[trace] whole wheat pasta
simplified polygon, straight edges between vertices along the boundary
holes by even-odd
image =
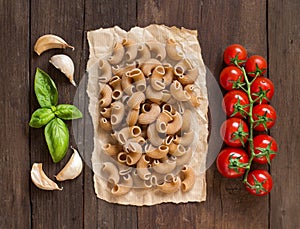
[[[169,147],[164,145],[162,145],[158,147],[154,147],[150,144],[149,144],[145,146],[145,152],[148,157],[155,159],[160,159],[166,157],[169,151]]]
[[[99,125],[102,130],[108,131],[112,130],[112,126],[110,120],[106,119],[108,118],[101,117],[99,120]]]
[[[157,159],[155,159],[152,164],[152,167],[154,171],[161,174],[165,174],[170,173],[175,169],[176,165],[176,161],[168,159],[169,160],[163,161],[163,162]]]
[[[170,87],[170,92],[173,97],[178,101],[189,101],[191,97],[186,91],[184,91],[182,86],[179,81],[175,80],[174,80]]]
[[[188,150],[187,148],[185,154],[181,155],[183,156],[177,157],[176,162],[177,166],[181,166],[189,163],[191,159],[192,155],[193,151],[192,153],[192,148],[190,147],[188,147]]]
[[[200,101],[201,99],[198,95],[197,97],[197,93],[195,91],[195,85],[193,84],[189,84],[185,86],[184,89],[190,96],[191,97],[190,102],[192,105],[192,106],[196,107],[200,105]]]
[[[106,174],[104,175],[108,182],[113,184],[117,184],[119,182],[120,178],[118,169],[113,163],[109,162],[104,162],[102,166],[102,171]]]
[[[137,188],[141,188],[146,189],[150,188],[147,184],[146,182],[145,184],[145,180],[141,179],[138,174],[137,171],[138,170],[134,170],[132,173],[133,183],[134,187]]]
[[[156,67],[160,65],[162,65],[161,62],[156,59],[149,59],[147,60],[141,64],[140,68],[143,72],[146,77],[149,77],[152,73],[152,72],[155,68]]]
[[[184,54],[183,53],[179,48],[179,47],[174,40],[170,38],[170,39],[167,40],[166,45],[166,52],[169,58],[173,60],[178,61],[182,59],[183,59]]]
[[[174,179],[172,181],[168,182],[165,181],[164,183],[157,185],[157,188],[162,192],[168,194],[177,192],[180,189],[181,181],[179,177],[174,177]]]
[[[136,90],[134,84],[133,85],[133,80],[124,74],[121,79],[122,90],[128,95],[132,95]]]
[[[186,150],[183,145],[174,143],[173,141],[169,147],[170,151],[169,149],[170,156],[171,155],[178,157],[183,156],[186,152]]]
[[[147,129],[147,135],[149,140],[151,144],[155,146],[159,146],[163,143],[164,139],[160,137],[156,129],[155,124],[156,123],[153,123],[149,125]]]
[[[136,68],[133,69],[125,73],[128,78],[132,78],[135,84],[135,87],[137,91],[139,91],[144,92],[146,89],[146,82],[145,77],[143,73],[140,69]]]
[[[113,76],[110,81],[109,84],[113,89],[112,93],[112,97],[114,100],[118,100],[119,99],[123,96],[123,92],[121,84],[121,78],[118,76]]]
[[[105,117],[103,118],[108,118],[108,120],[111,116],[111,107],[104,107],[106,108],[102,108],[100,111],[101,116]]]
[[[126,65],[122,67],[118,66],[120,65],[112,66],[112,74],[115,75],[116,75],[122,78],[123,75],[127,72],[135,68],[136,68],[136,63],[135,62],[131,63],[126,63]]]
[[[122,43],[123,45],[126,49],[125,55],[125,59],[127,62],[131,62],[136,58],[138,49],[138,45],[135,41],[128,39],[124,38],[126,39],[123,39]]]
[[[182,116],[183,124],[182,122],[181,132],[188,132],[191,128],[192,124],[191,126],[191,122],[193,118],[192,111],[190,109],[186,109]]]
[[[99,78],[99,82],[102,83],[106,83],[111,79],[112,75],[112,70],[111,66],[108,62],[107,60],[101,59],[98,66],[100,71]]]
[[[133,93],[127,102],[127,104],[130,108],[134,109],[138,109],[140,108],[140,104],[144,102],[145,102],[145,94],[142,92],[138,91],[138,92]]]
[[[143,154],[137,163],[137,167],[136,170],[139,177],[143,180],[149,180],[151,176],[151,172],[149,171],[149,167],[151,167],[151,162],[149,158],[144,154]]]
[[[182,144],[183,146],[187,146],[191,145],[194,140],[194,138],[195,136],[193,131],[191,130],[188,132],[183,132],[181,137],[178,137],[178,136],[174,139],[174,143],[177,144]]]
[[[117,156],[117,161],[121,164],[126,164],[127,157],[127,153],[122,151],[118,153]]]
[[[105,143],[102,147],[102,150],[108,155],[113,156],[117,155],[122,149],[123,148],[119,145],[115,145],[108,143],[106,145]]]
[[[107,107],[111,104],[112,100],[112,90],[110,86],[106,84],[105,85],[101,85],[100,88],[100,97],[99,106],[102,107]]]
[[[111,191],[112,194],[117,196],[124,195],[129,192],[132,188],[133,184],[133,180],[131,175],[130,174],[126,174],[128,175],[123,176],[123,182],[119,184],[115,184]]]
[[[170,100],[171,96],[169,90],[165,90],[159,91],[154,90],[151,86],[148,86],[146,90],[146,99],[149,99],[150,101],[159,105],[164,102],[168,102]]]
[[[136,164],[138,162],[142,155],[142,152],[130,152],[127,154],[126,161],[127,165],[131,166]]]
[[[189,70],[185,73],[180,75],[178,75],[178,79],[181,84],[184,85],[193,84],[197,79],[199,74],[198,69],[199,68],[193,68]]]
[[[119,101],[115,101],[117,102],[113,102],[111,105],[112,110],[111,111],[111,124],[113,125],[117,125],[121,123],[124,117],[125,113],[125,109],[124,104]]]
[[[159,42],[155,41],[150,41],[146,42],[147,43],[145,44],[149,47],[150,51],[155,53],[157,55],[154,57],[160,61],[164,60],[166,56],[166,50],[163,44]]]
[[[137,122],[139,117],[139,109],[130,109],[128,113],[126,118],[126,122],[128,126],[132,126],[136,125]]]
[[[174,78],[174,71],[172,65],[171,65],[167,63],[163,64],[165,71],[165,75],[163,76],[163,80],[165,87],[169,86],[172,82]]]
[[[113,49],[112,56],[111,55],[108,59],[108,62],[113,65],[118,64],[122,61],[125,51],[123,46],[120,42],[116,42],[114,45]]]
[[[155,124],[156,130],[160,133],[166,133],[167,131],[167,127],[168,123],[172,121],[173,119],[172,114],[170,112],[163,110],[159,115]]]
[[[160,66],[155,67],[152,74],[150,78],[150,84],[153,89],[159,91],[165,89],[165,85],[163,79],[164,74],[165,76],[165,71],[164,67],[159,65]]]
[[[193,187],[195,183],[195,174],[194,170],[190,167],[184,166],[182,170],[181,171],[182,174],[181,175],[183,176],[181,184],[181,188],[183,192],[187,192],[191,190]]]
[[[135,142],[135,138],[131,138],[127,140],[123,146],[124,151],[128,153],[131,152],[137,152],[141,153],[143,150],[141,145],[136,141]]]
[[[168,135],[172,135],[179,131],[181,129],[182,125],[182,117],[177,111],[175,114],[171,116],[172,118],[172,122],[169,122],[166,127],[166,132]]]
[[[161,111],[160,106],[154,103],[150,104],[148,103],[144,103],[141,108],[141,113],[138,118],[138,123],[141,124],[149,124],[155,121],[159,115]]]
[[[184,74],[187,71],[192,69],[192,65],[189,59],[185,58],[181,60],[174,66],[174,73],[176,76],[180,76]]]
[[[128,140],[130,138],[135,138],[139,136],[140,136],[141,132],[141,128],[138,126],[133,126],[131,127],[126,127],[122,128],[119,132],[116,132],[116,137],[118,141],[122,144],[125,144]]]
[[[141,63],[151,58],[151,53],[149,49],[145,44],[142,44],[138,46],[138,57],[139,57],[137,61],[139,63]]]

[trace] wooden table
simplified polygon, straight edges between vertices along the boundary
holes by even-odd
[[[248,1],[228,0],[181,1],[111,0],[94,1],[90,0],[67,1],[27,0],[0,0],[1,85],[0,85],[2,98],[0,102],[1,117],[0,128],[0,191],[1,195],[0,220],[0,228],[172,228],[283,228],[292,229],[300,227],[300,176],[299,172],[300,124],[299,108],[300,96],[300,82],[299,77],[300,67],[300,2],[296,0],[252,0]],[[57,164],[52,163],[44,139],[42,129],[30,129],[28,123],[31,114],[38,106],[33,89],[33,79],[36,67],[42,68],[52,76],[58,86],[60,103],[72,103],[76,90],[48,61],[49,57],[61,50],[52,50],[39,57],[33,52],[34,43],[39,36],[48,33],[60,35],[76,48],[74,52],[67,50],[63,51],[71,56],[76,64],[75,80],[79,82],[84,73],[88,56],[87,31],[103,27],[118,25],[127,30],[136,25],[145,26],[153,23],[181,26],[198,30],[204,62],[217,78],[223,66],[222,59],[222,52],[227,45],[234,43],[243,44],[251,54],[259,54],[267,58],[269,64],[268,77],[275,83],[276,91],[272,104],[277,109],[278,119],[277,123],[270,133],[277,141],[281,150],[270,169],[275,184],[271,194],[264,197],[249,196],[238,179],[229,180],[221,177],[213,164],[207,172],[207,201],[200,203],[178,204],[164,204],[148,207],[121,206],[98,200],[94,194],[91,169],[86,165],[81,176],[75,180],[63,183],[64,191],[47,192],[38,189],[31,183],[30,176],[31,165],[35,162],[42,162],[46,173],[50,175],[58,172],[66,162],[71,150],[63,161]],[[72,134],[70,145],[76,144]],[[71,129],[71,121],[67,124]]]

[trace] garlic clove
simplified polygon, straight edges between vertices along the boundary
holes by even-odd
[[[72,50],[76,49],[74,47],[68,44],[67,43],[67,42],[60,37],[52,34],[48,34],[41,36],[36,42],[34,47],[34,51],[39,55],[40,55],[45,51],[55,48],[60,48],[64,49],[67,48],[71,48]]]
[[[39,188],[45,190],[61,190],[64,188],[59,188],[57,184],[53,181],[47,177],[42,168],[42,163],[35,163],[32,165],[31,174],[31,179],[34,184]]]
[[[73,77],[74,77],[74,64],[72,60],[69,56],[63,54],[60,54],[52,56],[49,62],[53,65],[63,73],[66,75],[66,76],[75,87],[76,85],[76,84]]]
[[[83,166],[82,160],[78,152],[75,148],[71,147],[73,150],[74,151],[71,157],[67,163],[61,171],[55,176],[58,181],[62,181],[69,180],[73,179],[79,176],[82,170]]]

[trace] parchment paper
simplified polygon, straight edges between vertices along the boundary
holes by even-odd
[[[87,35],[89,46],[89,59],[87,64],[88,80],[87,91],[89,98],[89,111],[92,118],[94,129],[94,149],[92,155],[92,163],[94,175],[94,186],[97,197],[112,203],[141,206],[144,205],[153,205],[166,202],[180,203],[205,201],[206,197],[206,192],[205,169],[207,149],[208,125],[207,113],[208,109],[208,100],[205,75],[206,75],[205,66],[202,59],[200,46],[197,37],[197,31],[183,28],[169,27],[162,25],[151,25],[145,28],[135,27],[127,32],[116,26],[112,28],[102,28],[93,31],[89,31]],[[195,84],[200,88],[201,104],[195,111],[196,115],[196,120],[198,127],[194,130],[197,137],[197,145],[190,164],[196,174],[196,181],[192,190],[185,193],[179,191],[173,194],[163,194],[152,189],[133,189],[128,193],[122,196],[113,196],[107,184],[107,180],[101,175],[101,165],[104,157],[101,149],[105,136],[97,130],[99,117],[98,99],[99,101],[98,63],[100,59],[106,59],[112,55],[113,47],[116,41],[120,41],[124,38],[129,38],[138,42],[153,41],[158,41],[165,44],[167,39],[171,38],[178,42],[183,50],[185,55],[192,61],[193,65],[199,67],[199,76]]]

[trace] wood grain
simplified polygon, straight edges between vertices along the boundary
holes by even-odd
[[[300,134],[299,130],[300,126],[299,106],[300,102],[300,83],[299,79],[300,63],[299,52],[300,54],[300,19],[299,15],[300,1],[292,0],[294,1],[269,1],[268,9],[269,56],[269,77],[274,83],[276,89],[274,97],[271,104],[274,106],[277,112],[277,123],[271,131],[271,135],[275,138],[279,147],[279,153],[272,163],[271,169],[274,185],[271,195],[270,208],[270,224],[271,228],[299,228],[300,222],[299,214],[300,192],[300,185],[299,168],[300,162],[299,153],[300,141],[299,143]]]
[[[0,0],[0,22],[1,34],[0,38],[1,50],[0,62],[1,70],[1,78],[0,91],[1,93],[0,106],[1,113],[0,118],[0,165],[0,201],[1,205],[0,212],[0,228],[26,228],[30,227],[31,220],[30,207],[30,192],[29,173],[30,169],[29,158],[29,142],[28,138],[29,132],[28,124],[29,112],[29,104],[28,100],[29,90],[29,53],[28,55],[29,44],[28,40],[29,34],[29,6],[28,1],[4,1]]]

